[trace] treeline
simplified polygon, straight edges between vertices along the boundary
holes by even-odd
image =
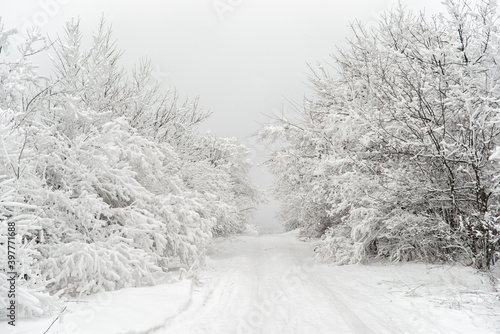
[[[489,268],[500,256],[499,192],[500,76],[500,33],[498,9],[494,1],[447,0],[446,5],[447,12],[432,17],[409,12],[400,6],[384,13],[376,29],[366,29],[359,23],[352,24],[352,39],[332,56],[333,72],[320,65],[311,69],[310,81],[315,92],[295,114],[285,115],[260,132],[262,139],[277,145],[266,165],[277,178],[273,189],[283,204],[279,214],[287,229],[301,228],[303,236],[321,237],[321,243],[317,250],[320,256],[339,264],[354,263],[374,257],[387,258],[394,261],[420,260],[427,261],[458,261],[481,268]]]
[[[15,46],[16,32],[0,26],[0,203],[1,237],[0,258],[7,259],[7,225],[15,225],[18,315],[35,316],[50,311],[59,296],[75,296],[161,282],[168,278],[167,271],[169,264],[181,262],[190,267],[202,262],[206,246],[213,236],[241,233],[262,196],[249,177],[250,163],[247,159],[248,149],[233,139],[198,133],[197,126],[211,113],[199,107],[197,101],[181,101],[175,92],[163,91],[160,85],[153,82],[151,66],[144,61],[132,72],[125,71],[119,64],[121,54],[109,28],[102,22],[93,36],[90,48],[84,48],[78,21],[66,24],[64,36],[54,41],[43,38],[40,32],[28,32],[25,42]],[[51,55],[54,70],[50,77],[40,75],[30,59],[39,54]],[[0,295],[7,296],[7,276],[0,271]],[[7,300],[0,297],[0,310],[5,309]]]

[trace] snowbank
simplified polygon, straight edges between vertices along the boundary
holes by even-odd
[[[190,301],[192,286],[192,281],[185,280],[174,284],[165,284],[152,287],[129,288],[111,292],[100,293],[81,299],[68,302],[66,310],[47,333],[84,334],[107,334],[144,333],[165,326],[169,319],[179,314],[186,308]],[[25,334],[43,333],[50,325],[54,318],[30,319],[19,319],[14,329],[5,322],[0,323],[0,333]]]

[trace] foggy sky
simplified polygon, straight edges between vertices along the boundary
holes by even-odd
[[[353,0],[349,1],[317,0],[145,0],[141,1],[131,0],[0,0],[0,15],[5,26],[22,29],[34,23],[53,38],[60,33],[65,22],[76,17],[80,18],[82,33],[89,39],[102,15],[113,28],[119,48],[123,50],[122,65],[130,69],[144,57],[151,59],[155,77],[166,85],[177,88],[181,96],[200,97],[200,104],[214,112],[202,127],[203,131],[209,130],[216,135],[236,137],[251,148],[251,159],[256,165],[264,160],[265,150],[251,135],[259,130],[262,124],[270,121],[266,115],[290,110],[285,99],[300,103],[305,94],[309,94],[307,83],[307,63],[315,65],[317,61],[328,61],[329,55],[350,36],[349,23],[357,19],[366,24],[374,24],[380,13],[397,3],[391,0]],[[262,207],[254,223],[276,231],[281,228],[273,215],[277,203]],[[440,0],[401,1],[412,9],[424,8],[431,13],[441,9]],[[268,186],[273,178],[260,167],[256,167],[253,173],[256,182],[263,187]]]

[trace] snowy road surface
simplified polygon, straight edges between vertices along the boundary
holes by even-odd
[[[309,333],[313,334],[330,333],[499,333],[500,328],[493,322],[495,310],[486,308],[476,309],[483,317],[471,312],[475,310],[459,303],[469,303],[468,295],[448,298],[462,288],[483,284],[480,277],[474,277],[468,268],[454,268],[453,272],[418,264],[408,266],[403,274],[400,266],[387,265],[334,267],[313,264],[311,243],[299,242],[293,234],[248,236],[222,241],[212,254],[212,270],[205,273],[205,285],[195,288],[192,301],[185,311],[168,322],[165,328],[152,332],[156,334],[203,333]],[[448,280],[454,280],[450,287]]]
[[[329,266],[312,262],[314,243],[299,241],[293,233],[279,235],[245,236],[216,240],[210,252],[207,268],[198,274],[198,280],[182,280],[174,284],[162,284],[150,287],[131,288],[98,294],[67,302],[65,312],[54,322],[55,316],[38,319],[19,319],[15,329],[0,321],[0,333],[26,334],[43,333],[54,323],[47,334],[266,334],[342,334],[357,333],[366,334],[461,333],[465,334],[500,333],[500,293],[494,292],[487,276],[475,272],[472,268],[457,266],[443,266],[408,263],[401,265],[384,265],[375,263],[368,265]]]

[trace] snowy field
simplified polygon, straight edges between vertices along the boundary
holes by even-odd
[[[246,236],[214,240],[206,269],[191,279],[174,284],[143,288],[128,289],[96,295],[69,303],[61,316],[46,333],[100,333],[104,334],[127,333],[173,334],[230,333],[463,333],[500,333],[500,294],[492,289],[491,278],[468,267],[417,264],[387,265],[378,263],[335,267],[314,263],[312,259],[314,255],[312,243],[299,241],[294,233],[276,235]],[[54,317],[42,319],[20,319],[14,331],[5,323],[0,323],[0,333],[44,333],[53,321]]]

